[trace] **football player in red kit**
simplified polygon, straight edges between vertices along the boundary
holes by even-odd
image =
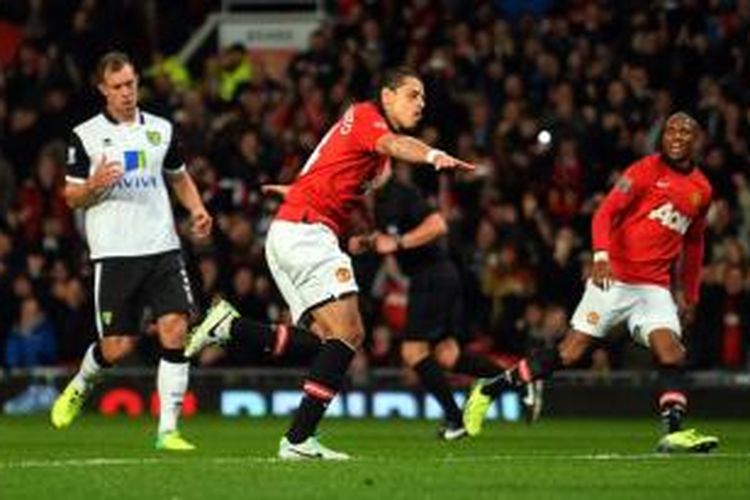
[[[660,385],[658,404],[666,433],[656,448],[664,452],[687,451],[709,451],[718,445],[718,438],[682,429],[682,421],[687,409],[687,397],[683,385],[685,354],[681,338],[680,316],[689,318],[698,299],[703,254],[705,218],[711,199],[711,186],[692,160],[694,146],[699,132],[697,121],[680,111],[668,117],[662,136],[660,153],[645,157],[628,168],[595,213],[592,225],[594,259],[591,278],[571,321],[571,327],[557,347],[535,351],[501,376],[475,384],[464,410],[464,422],[469,434],[478,434],[490,403],[504,388],[550,377],[555,369],[570,366],[580,359],[594,338],[602,338],[615,323],[625,322],[634,340],[650,349],[658,366]],[[679,267],[678,283],[671,283],[672,267]]]
[[[415,126],[421,117],[425,102],[424,86],[415,72],[406,67],[385,72],[377,100],[353,104],[324,136],[307,161],[294,183],[283,189],[284,200],[269,230],[266,242],[266,259],[273,278],[289,306],[293,323],[307,327],[320,336],[323,342],[303,383],[303,397],[289,429],[280,442],[278,454],[281,459],[323,459],[340,460],[350,458],[347,454],[331,450],[317,441],[315,432],[326,408],[340,389],[351,360],[364,339],[364,329],[358,307],[358,291],[350,258],[341,250],[340,242],[348,235],[351,213],[363,204],[365,194],[387,169],[391,157],[412,164],[431,164],[437,170],[448,168],[473,170],[474,166],[402,133]],[[205,320],[193,331],[188,347],[190,353],[197,352],[203,345],[232,336],[232,323],[239,316],[227,302],[220,301],[208,312]]]

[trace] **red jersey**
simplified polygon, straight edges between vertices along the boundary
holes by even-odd
[[[351,213],[362,204],[364,195],[372,181],[388,163],[388,157],[376,152],[375,145],[380,137],[391,132],[385,119],[376,105],[370,102],[353,104],[326,134],[308,159],[300,174],[291,187],[277,214],[278,219],[297,222],[326,223],[340,238],[348,232]]]
[[[711,201],[711,187],[705,176],[696,167],[688,173],[680,173],[663,162],[658,153],[646,157],[630,166],[625,172],[594,215],[592,226],[594,250],[608,250],[614,278],[622,282],[638,284],[654,284],[670,287],[671,267],[682,256],[682,283],[687,301],[695,303],[698,297],[703,253],[703,236],[705,225],[705,216]]]

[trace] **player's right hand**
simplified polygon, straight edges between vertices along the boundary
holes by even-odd
[[[287,194],[291,187],[290,185],[276,184],[266,184],[260,186],[261,192],[265,195],[273,195],[273,194],[281,196],[283,199]]]
[[[686,329],[695,321],[696,304],[689,302],[685,296],[684,292],[680,290],[675,293],[675,301],[677,305],[679,318],[682,326]]]
[[[612,284],[612,272],[610,262],[607,260],[600,260],[593,263],[591,279],[594,284],[602,289],[602,290],[607,291]]]
[[[112,186],[121,179],[124,174],[124,169],[121,162],[115,161],[108,161],[105,155],[103,156],[94,172],[88,179],[87,184],[89,188],[97,192],[101,192]]]
[[[449,169],[456,169],[468,171],[472,171],[476,170],[476,166],[472,164],[459,159],[445,153],[441,153],[434,158],[433,163],[436,170]]]
[[[357,235],[349,238],[348,243],[348,252],[352,255],[359,255],[369,251],[373,250],[374,240],[374,235]]]
[[[213,219],[203,206],[201,206],[191,214],[191,229],[197,238],[205,238],[210,235],[213,224]]]
[[[374,240],[374,248],[377,253],[382,255],[394,253],[399,250],[400,241],[398,237],[390,234],[376,233]]]

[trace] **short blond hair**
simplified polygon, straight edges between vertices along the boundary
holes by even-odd
[[[128,65],[134,66],[131,59],[126,53],[118,51],[111,51],[102,56],[97,65],[95,73],[97,83],[103,83],[106,72],[117,71]]]

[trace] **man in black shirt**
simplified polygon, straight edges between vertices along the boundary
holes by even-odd
[[[349,249],[359,252],[370,249],[382,255],[394,255],[401,269],[409,278],[407,317],[401,348],[403,362],[416,372],[422,385],[439,403],[445,415],[445,421],[439,435],[444,440],[456,440],[466,435],[461,412],[454,399],[444,372],[448,370],[478,377],[490,377],[503,370],[486,358],[461,351],[455,336],[464,329],[461,285],[458,271],[439,241],[447,232],[447,223],[440,213],[429,204],[416,188],[393,176],[375,194],[375,223],[377,230],[373,235],[353,237]]]

